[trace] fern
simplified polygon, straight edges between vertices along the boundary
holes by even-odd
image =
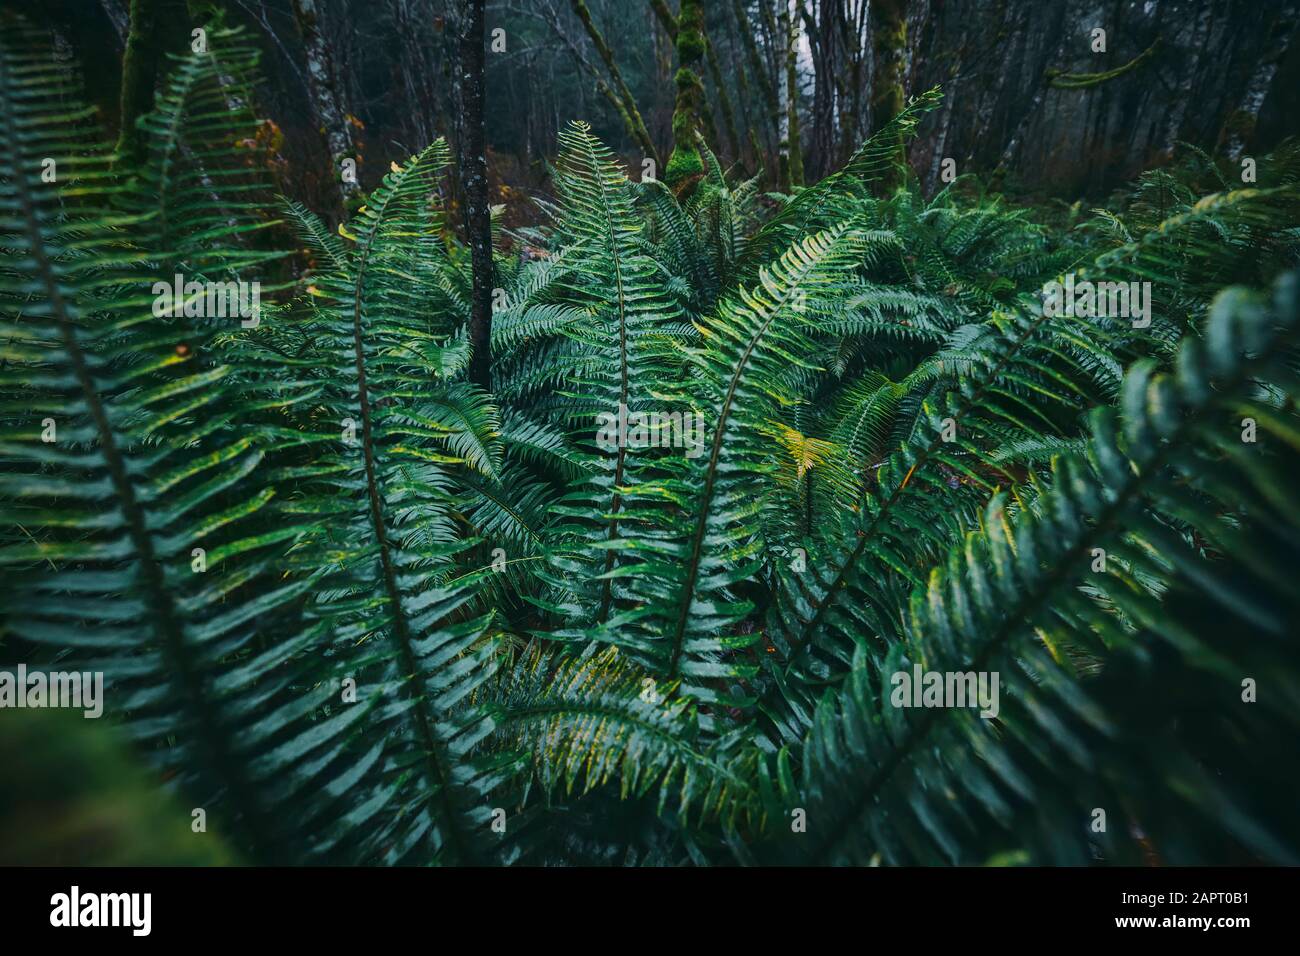
[[[1108,408],[1094,414],[1088,455],[1057,460],[1049,487],[1032,510],[1011,518],[1004,495],[989,501],[981,528],[953,549],[912,596],[906,635],[877,669],[859,652],[840,692],[823,699],[804,747],[803,775],[783,797],[806,799],[811,817],[826,814],[809,849],[814,859],[978,862],[972,851],[993,855],[1019,845],[1049,862],[1088,862],[1088,806],[1111,806],[1150,833],[1160,833],[1164,819],[1154,809],[1175,810],[1180,818],[1225,819],[1228,840],[1268,859],[1296,860],[1296,833],[1247,822],[1268,798],[1268,786],[1229,749],[1214,754],[1216,766],[1234,768],[1223,783],[1209,778],[1197,753],[1203,747],[1157,708],[1117,704],[1115,694],[1133,682],[1154,676],[1207,691],[1213,720],[1200,716],[1221,744],[1253,729],[1261,747],[1283,750],[1291,687],[1279,687],[1278,711],[1265,718],[1240,705],[1241,675],[1294,653],[1288,624],[1295,595],[1270,560],[1251,561],[1251,571],[1237,574],[1196,553],[1178,527],[1199,529],[1230,553],[1250,541],[1267,540],[1275,561],[1294,548],[1295,516],[1275,511],[1277,485],[1296,449],[1287,428],[1270,434],[1266,453],[1243,448],[1232,414],[1245,406],[1260,375],[1293,388],[1293,373],[1278,361],[1295,345],[1297,308],[1295,276],[1279,285],[1275,309],[1264,310],[1243,295],[1223,294],[1205,332],[1213,351],[1190,339],[1180,351],[1177,376],[1154,376],[1150,362],[1137,364],[1125,380],[1122,431]],[[935,670],[1000,670],[1006,682],[997,733],[967,710],[904,711],[885,703],[891,691],[879,679],[914,662]],[[1114,660],[1096,686],[1081,687],[1065,651],[1076,640]],[[1179,782],[1149,799],[1125,782],[1143,760],[1158,760]],[[1200,610],[1259,635],[1259,645],[1232,648],[1219,632],[1200,629],[1191,614]],[[1016,805],[1032,804],[1042,826],[1038,834],[1008,833]],[[1159,755],[1146,734],[1121,736],[1116,712],[1161,729]],[[1112,554],[1105,572],[1088,577],[1093,546]],[[1105,859],[1123,858],[1125,847],[1106,837],[1096,849]],[[1158,845],[1189,854],[1188,833],[1157,840]],[[1237,528],[1223,528],[1219,508],[1242,515]],[[1097,596],[1080,590],[1087,578]]]
[[[544,224],[497,232],[528,247],[525,256],[498,250],[491,395],[468,382],[470,264],[437,205],[448,150],[438,141],[392,169],[336,233],[299,202],[268,199],[266,133],[250,112],[257,58],[238,32],[213,25],[207,49],[171,63],[137,163],[114,162],[44,37],[20,25],[0,38],[0,126],[12,147],[0,163],[0,499],[6,660],[104,671],[112,717],[179,806],[209,809],[229,859],[279,863],[453,864],[975,863],[1300,862],[1300,836],[1287,806],[1299,689],[1290,570],[1300,556],[1296,497],[1297,203],[1294,149],[1260,158],[1258,188],[1237,190],[1214,157],[1196,151],[1101,205],[1084,221],[989,192],[967,176],[927,199],[894,163],[939,91],[920,96],[831,175],[764,212],[756,180],[736,181],[704,147],[704,176],[684,198],[652,182],[634,184],[585,123],[565,128]],[[895,706],[894,675],[913,670],[1000,675],[998,711]],[[1151,282],[1150,324],[1115,315],[1057,315],[1043,307],[1046,283]],[[258,281],[265,296],[255,322],[181,306],[154,311],[155,285]],[[642,413],[684,422],[676,444],[608,433]],[[1259,682],[1258,703],[1241,702],[1245,678]]]
[[[297,840],[284,809],[292,794],[262,786],[263,778],[288,770],[289,758],[313,739],[301,693],[320,679],[307,632],[274,647],[257,625],[275,625],[312,580],[279,581],[276,548],[299,531],[258,521],[276,495],[263,462],[274,438],[254,423],[257,405],[232,386],[231,368],[222,363],[216,327],[179,318],[150,324],[127,316],[149,315],[150,288],[160,276],[130,242],[121,217],[105,213],[117,190],[108,178],[105,149],[65,163],[54,184],[42,180],[42,156],[78,156],[78,146],[64,138],[76,129],[55,104],[69,96],[71,80],[45,58],[20,51],[40,40],[21,34],[0,46],[0,120],[13,144],[0,171],[0,214],[4,217],[0,287],[6,321],[3,508],[10,526],[0,561],[11,573],[6,583],[7,633],[35,647],[67,649],[90,670],[101,671],[129,732],[157,768],[175,778],[263,860],[294,859]],[[219,76],[213,64],[194,58],[159,103],[164,115],[187,109],[189,90],[214,88]],[[238,117],[233,115],[207,131],[216,140],[205,154],[210,164],[232,151]],[[308,789],[297,815],[315,813],[321,798]],[[154,164],[170,162],[168,154],[155,151]]]

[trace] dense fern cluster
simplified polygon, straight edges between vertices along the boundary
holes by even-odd
[[[337,234],[302,206],[269,196],[248,80],[253,58],[230,31],[176,64],[151,116],[148,156],[128,169],[94,146],[90,116],[72,107],[74,83],[37,38],[13,29],[0,47],[0,256],[4,661],[105,672],[109,710],[144,760],[246,860],[304,863],[836,863],[1300,861],[1300,828],[1287,803],[1296,781],[1300,527],[1300,420],[1296,416],[1300,224],[1294,154],[1260,159],[1260,183],[1237,189],[1206,156],[1145,176],[1132,193],[1095,212],[1023,209],[963,178],[930,199],[895,179],[896,145],[939,100],[921,96],[834,174],[792,196],[760,196],[756,181],[734,182],[704,148],[705,175],[681,196],[654,182],[635,183],[581,122],[563,131],[547,226],[499,236],[490,395],[467,382],[470,263],[438,211],[447,150],[438,142],[391,171]],[[261,281],[260,321],[154,313],[152,288],[178,274],[195,281]],[[998,673],[1000,710],[895,707],[890,676],[912,670]],[[1051,314],[1040,290],[1068,274],[1083,282],[1150,282],[1152,320]],[[697,424],[699,443],[597,439],[618,418]],[[296,230],[311,268],[289,280],[280,223]]]

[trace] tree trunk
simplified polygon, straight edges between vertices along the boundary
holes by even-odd
[[[682,0],[676,40],[678,67],[675,77],[676,95],[673,119],[673,149],[663,179],[670,187],[680,191],[686,189],[703,174],[703,161],[698,148],[697,137],[700,132],[704,91],[698,70],[705,53],[705,40],[703,30],[703,6],[701,0]]]
[[[798,21],[791,18],[790,4],[794,0],[779,0],[782,4],[782,24],[786,47],[785,69],[786,93],[789,187],[802,186],[804,182],[802,148],[798,115],[798,90],[796,66]]]
[[[909,152],[928,189],[938,188],[942,158],[955,158],[960,172],[1004,169],[1023,188],[1069,197],[1100,197],[1171,155],[1178,140],[1231,154],[1242,147],[1263,150],[1297,128],[1289,104],[1296,80],[1282,68],[1297,57],[1297,0],[1228,5],[1215,0],[1059,0],[1050,4],[1025,0],[967,0],[961,4],[930,2],[922,19],[919,0],[911,0],[911,24],[924,24],[924,30],[908,30],[912,92],[943,85],[945,112],[924,122]],[[1248,140],[1256,109],[1262,123],[1276,112],[1285,118],[1255,145]],[[1062,76],[1112,76],[1100,83],[1062,85]],[[1106,29],[1106,51],[1093,51],[1091,30]],[[1271,65],[1289,40],[1292,51],[1275,72]]]
[[[162,45],[158,20],[159,0],[131,0],[129,25],[123,61],[121,93],[120,128],[117,151],[122,160],[130,164],[136,163],[143,157],[144,145],[141,133],[137,126],[138,119],[152,109]]]
[[[870,9],[874,63],[871,104],[872,133],[880,132],[903,108],[905,99],[903,84],[903,72],[907,48],[906,0],[871,0]],[[900,165],[906,161],[902,139],[897,143],[897,160]],[[887,176],[883,185],[887,187],[896,180]]]
[[[742,0],[733,0],[733,10],[738,32],[748,60],[751,71],[762,95],[769,121],[768,131],[771,136],[770,143],[779,140],[781,105],[769,73],[763,63],[754,38],[754,31],[748,20]]]
[[[650,0],[651,8],[671,41],[676,42],[677,24],[676,19],[667,5],[666,0]]]
[[[744,60],[740,55],[739,50],[743,45],[739,38],[739,30],[733,15],[730,11],[726,17],[730,29],[728,33],[732,58],[735,63],[735,72],[742,123],[747,137],[746,141],[752,152],[753,168],[757,170],[765,167],[765,154],[761,145],[762,139],[758,134],[751,110],[751,102],[757,107],[754,98],[751,94]]]
[[[647,156],[655,160],[657,168],[659,164],[659,157],[634,99],[622,76],[610,48],[596,25],[584,0],[571,0],[572,7],[585,29],[613,81],[613,88],[624,105],[622,113],[630,131]]]
[[[872,132],[879,131],[902,110],[904,102],[903,72],[907,43],[905,0],[872,0],[870,7],[873,51],[875,60],[871,100]]]
[[[1288,2],[1277,5],[1283,27],[1275,34],[1271,48],[1266,50],[1252,71],[1245,91],[1236,110],[1229,116],[1221,135],[1227,155],[1234,163],[1239,160],[1253,136],[1260,109],[1272,87],[1280,63],[1285,56],[1295,34],[1297,14],[1296,3]]]
[[[414,150],[422,149],[436,138],[434,119],[437,114],[434,93],[429,81],[433,71],[426,54],[431,44],[421,22],[422,4],[408,0],[388,0],[391,14],[398,38],[398,52],[395,63],[404,92],[408,124],[413,141],[409,145]]]
[[[643,140],[636,130],[640,117],[634,118],[627,110],[625,101],[619,97],[603,78],[600,72],[587,58],[568,35],[554,16],[544,17],[555,34],[565,45],[575,62],[591,76],[597,92],[604,98],[619,117],[628,133],[645,150],[650,143],[648,139]],[[585,99],[578,104],[578,115],[586,111]],[[559,125],[558,119],[553,117],[551,121],[552,127],[558,129]],[[650,151],[647,155],[658,163],[657,154]],[[554,90],[553,78],[546,88]]]
[[[791,113],[790,100],[791,88],[786,75],[779,75],[778,80],[778,98],[777,113],[774,119],[777,125],[778,135],[777,161],[778,165],[778,184],[781,191],[787,193],[791,192],[790,129],[790,119]],[[784,4],[788,0],[779,0]],[[788,36],[786,46],[788,51]],[[783,67],[782,74],[786,73]]]
[[[808,165],[814,178],[824,174],[829,167],[829,158],[833,150],[837,123],[835,114],[836,92],[835,62],[836,40],[830,5],[826,0],[818,0],[815,4],[801,11],[813,66],[814,83],[811,116]]]
[[[348,200],[359,188],[356,175],[342,176],[342,163],[344,159],[358,160],[351,127],[339,88],[339,81],[330,47],[321,29],[318,0],[292,0],[293,12],[302,38],[307,68],[308,85],[314,111],[327,145],[333,178],[338,185],[339,209],[344,211]]]
[[[869,20],[865,12],[866,3],[859,3],[854,21],[845,23],[843,40],[846,50],[850,50],[853,66],[850,76],[851,101],[848,108],[848,120],[845,125],[846,131],[838,158],[840,162],[845,161],[857,147],[869,129],[869,103],[864,107],[863,94],[867,84],[865,80],[868,74],[867,39],[869,28]]]
[[[468,379],[486,390],[491,389],[491,309],[493,270],[484,119],[484,82],[485,60],[484,0],[464,0],[461,13],[458,78],[458,165],[462,183],[465,236],[471,252],[472,276],[471,309],[469,332],[471,351]]]
[[[705,39],[707,60],[711,76],[722,112],[733,160],[740,163],[742,158],[740,140],[731,99],[725,84],[714,46],[706,34]]]

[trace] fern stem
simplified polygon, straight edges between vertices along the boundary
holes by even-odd
[[[105,407],[79,341],[61,287],[53,269],[23,171],[15,159],[14,181],[28,243],[81,393],[93,421],[112,484],[136,554],[139,576],[166,655],[180,680],[184,708],[189,711],[199,739],[219,777],[229,789],[238,819],[246,829],[254,848],[267,853],[274,844],[244,775],[221,739],[220,722],[189,649],[150,534],[142,505],[139,501]],[[7,143],[22,143],[14,116],[7,58],[0,53],[0,82]]]
[[[405,673],[415,678],[421,670],[403,603],[383,510],[383,501],[375,458],[372,415],[367,378],[362,321],[363,288],[369,256],[385,210],[390,190],[375,213],[375,223],[367,235],[359,255],[354,283],[353,318],[354,363],[358,378],[358,400],[362,422],[362,446],[369,512],[378,547],[385,593],[393,613],[392,630]],[[413,695],[416,732],[425,754],[425,769],[443,812],[453,863],[474,861],[476,857],[472,844],[458,827],[459,813],[451,795],[451,774],[442,757],[443,746],[433,731],[433,720],[424,693],[418,692]]]
[[[858,542],[839,569],[831,586],[817,603],[817,611],[803,629],[798,641],[794,643],[786,670],[787,676],[799,657],[810,645],[812,636],[832,602],[832,598],[845,584],[849,569],[855,566],[890,511],[901,499],[910,478],[930,461],[942,442],[941,437],[935,437],[917,458],[904,481],[899,483],[877,511],[869,525],[858,536]],[[1047,319],[1046,314],[1039,314],[1001,359],[990,370],[968,397],[964,397],[956,417],[967,414],[993,385],[1001,373],[1032,338],[1034,334]]]
[[[1067,550],[1052,562],[1050,571],[1041,579],[1036,589],[1007,611],[993,635],[959,670],[977,672],[1030,621],[1059,586],[1069,582],[1091,548],[1123,522],[1129,506],[1147,482],[1160,473],[1172,451],[1185,445],[1189,432],[1195,428],[1212,403],[1207,401],[1193,414],[1186,415],[1158,448],[1141,460],[1139,469],[1130,469],[1131,478]],[[819,858],[840,839],[844,830],[863,813],[893,774],[924,740],[934,726],[952,712],[942,709],[928,709],[871,777],[833,832],[820,842],[815,859]],[[1280,335],[1249,360],[1241,362],[1235,375],[1219,383],[1215,394],[1230,394],[1252,379],[1253,371],[1266,363],[1278,350],[1283,339]]]
[[[619,402],[622,407],[627,406],[629,394],[629,366],[626,303],[622,262],[614,230],[614,217],[607,198],[605,185],[602,178],[599,193],[614,271],[616,300],[618,306],[620,375]],[[626,455],[625,443],[620,441],[617,445],[609,526],[607,542],[617,540],[619,520],[617,516],[623,501],[618,490],[623,480]],[[615,553],[612,548],[606,551],[604,576],[601,591],[601,603],[596,623],[604,624],[612,608],[612,580],[609,576],[614,567]],[[600,164],[586,137],[582,140],[587,148],[590,167],[596,170],[599,177]]]
[[[753,334],[737,362],[720,408],[700,499],[699,513],[692,539],[687,576],[674,630],[672,651],[669,661],[668,676],[674,680],[678,675],[678,668],[684,647],[685,630],[694,596],[720,460],[721,448],[741,377],[747,367],[753,352],[784,306],[799,288],[799,281],[815,268],[815,261],[809,257],[799,274],[782,283],[782,297],[769,308],[766,320]],[[831,242],[838,240],[842,231]]]

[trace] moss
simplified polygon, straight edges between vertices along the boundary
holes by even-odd
[[[704,36],[699,32],[680,30],[677,45],[678,56],[687,62],[697,62],[704,57],[706,50]]]
[[[877,0],[870,5],[874,40],[873,47],[876,61],[875,90],[870,100],[873,133],[878,133],[905,108],[906,99],[903,84],[903,68],[907,43],[906,14],[902,0]],[[897,183],[897,169],[881,177],[878,187],[887,192]],[[896,145],[894,166],[901,167],[907,161],[901,137]]]
[[[701,130],[702,112],[705,100],[703,85],[697,68],[704,57],[706,49],[703,31],[703,7],[700,0],[683,0],[677,26],[676,45],[678,68],[674,78],[676,93],[672,126],[673,130],[674,147],[664,174],[664,181],[671,187],[685,190],[690,187],[692,178],[703,173],[703,163],[695,140]]]
[[[704,174],[704,165],[699,149],[679,149],[675,148],[670,158],[668,166],[665,172],[665,181],[671,184],[681,183],[689,179]]]
[[[880,4],[879,18],[876,22],[873,49],[878,62],[882,65],[879,88],[872,98],[877,114],[876,120],[877,128],[901,111],[906,101],[902,83],[902,68],[904,52],[907,46],[906,21],[901,11],[887,4]]]
[[[124,161],[137,162],[143,157],[145,149],[143,135],[137,125],[138,119],[152,109],[159,65],[162,57],[162,46],[160,38],[158,0],[131,0],[129,8],[129,27],[123,58],[120,105],[120,132],[116,150]]]
[[[158,787],[157,778],[140,770],[123,735],[106,720],[86,720],[76,712],[37,709],[7,712],[0,724],[0,809],[0,866],[79,865],[134,866],[138,865],[193,866],[231,865],[240,862],[222,837],[221,816],[216,810],[210,815],[208,832],[194,833],[192,809],[177,796]]]
[[[1158,36],[1149,47],[1128,63],[1109,71],[1087,74],[1068,74],[1056,69],[1048,69],[1045,73],[1049,86],[1067,89],[1082,89],[1092,87],[1116,78],[1135,69],[1149,59],[1161,44]]]
[[[679,95],[685,91],[696,89],[701,95],[704,89],[699,75],[690,70],[685,68],[679,68],[674,77],[674,83]]]

